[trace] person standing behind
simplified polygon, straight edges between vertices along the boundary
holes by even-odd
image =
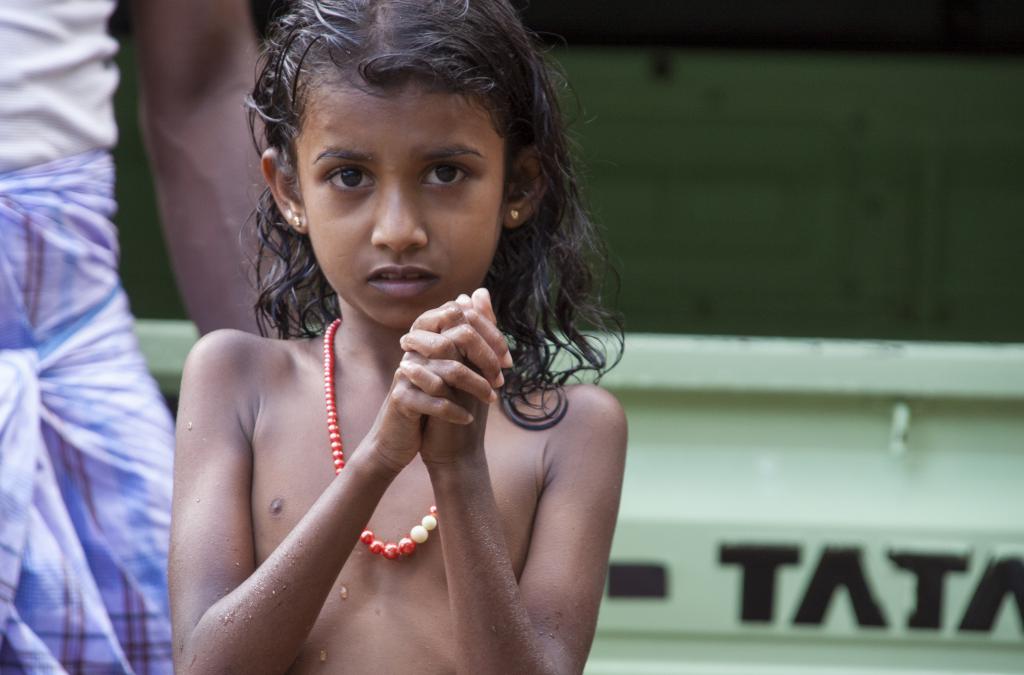
[[[264,182],[253,149],[244,102],[254,81],[257,52],[256,31],[247,0],[134,0],[131,6],[141,89],[140,113],[144,138],[154,175],[162,221],[175,278],[190,317],[203,334],[218,328],[234,328],[256,333],[255,292],[249,271],[256,246],[252,233],[242,239],[243,226],[252,213]]]
[[[111,102],[119,77],[112,60],[118,45],[105,31],[115,0],[6,0],[0,7],[0,203],[0,427],[0,670],[7,672],[171,673],[172,669],[166,579],[173,437],[171,418],[139,352],[128,302],[117,272],[118,249],[113,192],[114,166],[109,152],[118,137]],[[207,156],[167,151],[179,129],[202,117],[214,139],[229,130],[244,138],[240,86],[233,116],[227,63],[239,66],[253,53],[255,38],[244,2],[177,2],[153,0],[136,4],[136,28],[144,74],[159,81],[147,85],[143,123],[150,133],[171,247],[186,303],[203,330],[228,326],[247,328],[242,274],[223,274],[225,257],[240,259],[236,227],[246,213],[244,163],[210,143]],[[191,51],[192,68],[174,71],[173,42]],[[205,228],[196,253],[180,243],[196,240],[197,228]],[[188,80],[206,63],[208,77]],[[225,41],[224,25],[241,38]],[[216,256],[219,264],[206,266],[206,256]],[[240,57],[224,59],[227,48]]]

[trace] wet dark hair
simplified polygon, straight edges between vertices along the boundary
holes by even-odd
[[[535,37],[524,28],[514,8],[505,0],[294,0],[272,23],[263,46],[255,88],[248,101],[250,123],[257,149],[276,148],[284,171],[295,167],[295,144],[311,88],[344,82],[381,93],[411,83],[437,90],[475,97],[490,111],[496,130],[505,139],[508,170],[520,151],[533,145],[538,155],[543,193],[532,216],[517,229],[504,229],[484,284],[490,291],[499,326],[508,339],[516,366],[507,372],[502,401],[513,419],[524,426],[548,427],[565,415],[566,400],[561,387],[587,370],[597,379],[612,365],[600,340],[582,332],[580,326],[612,336],[616,357],[622,352],[621,321],[600,305],[598,266],[607,269],[605,250],[584,207],[559,104],[558,90],[565,82],[544,58]],[[308,238],[291,229],[266,188],[259,200],[255,216],[259,242],[257,260],[257,318],[261,332],[285,338],[317,336],[339,313],[334,292],[319,268]]]

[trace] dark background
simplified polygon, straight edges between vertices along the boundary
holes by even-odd
[[[591,202],[622,275],[622,291],[613,298],[631,331],[898,339],[1024,341],[1024,9],[1024,3],[1011,0],[732,0],[619,2],[562,0],[527,5],[524,15],[568,74],[576,95],[567,98]],[[117,150],[124,279],[138,317],[184,317],[163,253],[149,178],[135,120],[136,81],[127,18],[122,7],[111,24],[123,43],[118,113],[123,138]],[[273,10],[266,1],[253,6],[263,19]]]
[[[526,23],[548,41],[576,45],[668,46],[758,49],[923,51],[945,53],[1024,53],[1024,4],[1018,0],[771,0],[630,0],[568,0],[527,2],[514,0]],[[254,0],[251,4],[260,29],[277,9],[285,4],[280,0]],[[131,32],[128,2],[121,3],[110,25],[116,35],[125,36]]]

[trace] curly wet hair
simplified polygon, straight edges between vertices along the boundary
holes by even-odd
[[[508,339],[516,366],[507,373],[502,398],[506,410],[518,424],[537,428],[558,423],[568,406],[561,387],[588,370],[597,380],[621,355],[622,327],[619,318],[601,305],[599,293],[604,271],[610,271],[604,246],[585,208],[559,104],[559,94],[566,86],[563,76],[546,60],[535,36],[525,29],[515,9],[505,0],[293,0],[271,24],[263,46],[254,90],[248,100],[249,118],[257,151],[274,147],[286,172],[295,166],[295,147],[310,89],[341,81],[379,92],[411,83],[437,90],[475,97],[490,111],[496,130],[505,140],[508,171],[520,151],[531,146],[537,150],[543,193],[532,216],[520,228],[503,230],[484,284],[490,291],[499,326]],[[317,336],[339,313],[335,293],[318,266],[309,239],[289,226],[266,188],[254,213],[259,243],[256,261],[258,322],[262,333],[285,338]],[[595,334],[610,336],[612,356]]]

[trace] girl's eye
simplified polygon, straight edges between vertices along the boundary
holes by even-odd
[[[364,172],[357,168],[347,167],[339,170],[331,177],[333,181],[349,188],[355,188],[363,186],[368,179]]]
[[[449,184],[458,180],[464,174],[463,170],[457,167],[449,165],[441,165],[434,168],[428,176],[427,183],[436,184]]]

